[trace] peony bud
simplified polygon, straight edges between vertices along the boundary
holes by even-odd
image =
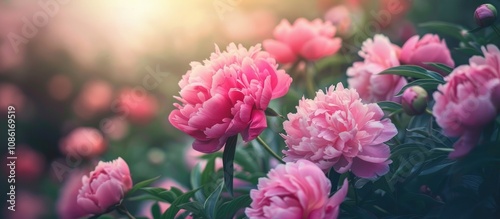
[[[497,17],[497,11],[495,7],[493,5],[489,4],[484,4],[480,6],[475,10],[474,16],[476,23],[481,27],[486,27],[492,25],[495,21]]]
[[[405,112],[409,115],[417,115],[422,114],[425,110],[427,106],[428,96],[428,92],[427,94],[426,90],[419,86],[414,86],[407,88],[404,92],[402,98],[402,106]]]

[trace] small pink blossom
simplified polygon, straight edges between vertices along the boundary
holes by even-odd
[[[328,21],[324,22],[319,19],[316,19],[311,22],[303,18],[298,18],[292,26],[287,20],[282,20],[280,24],[275,29],[273,33],[275,39],[269,39],[264,41],[263,44],[264,48],[280,63],[285,64],[294,62],[300,57],[305,59],[314,61],[334,54],[341,48],[341,38],[334,38],[337,29]]]
[[[245,210],[246,215],[251,219],[267,219],[276,218],[299,219],[316,219],[329,218],[334,219],[338,217],[339,211],[339,207],[347,195],[348,187],[347,180],[345,180],[341,188],[331,197],[329,197],[330,190],[332,185],[323,172],[315,165],[309,161],[305,160],[278,165],[276,168],[270,170],[266,177],[260,178],[258,182],[257,189],[250,190],[250,194],[252,201],[250,207]]]
[[[499,109],[497,104],[500,102],[500,97],[498,91],[500,88],[500,50],[492,44],[482,48],[484,57],[476,56],[472,57],[469,61],[469,65],[463,65],[458,67],[449,75],[445,79],[447,84],[437,86],[439,92],[435,92],[433,96],[436,102],[433,108],[434,115],[438,124],[443,130],[444,134],[451,137],[461,137],[454,145],[455,151],[450,153],[449,157],[454,159],[462,157],[469,153],[473,149],[480,139],[480,131],[483,127],[494,119]]]
[[[410,38],[403,46],[401,52],[400,59],[403,64],[412,65],[417,65],[426,68],[430,67],[424,63],[428,62],[439,63],[446,65],[452,68],[456,66],[452,58],[449,50],[444,39],[440,40],[438,35],[426,34],[421,38],[417,35]]]
[[[82,181],[83,186],[79,191],[77,198],[77,203],[89,214],[100,214],[105,212],[115,205],[120,204],[125,195],[132,187],[132,181],[128,165],[121,157],[117,159],[109,162],[99,162],[94,171],[90,172],[89,176],[83,176]]]
[[[266,52],[261,51],[260,45],[247,49],[240,45],[230,44],[223,53],[216,46],[216,52],[211,55],[210,59],[201,63],[195,62],[191,64],[192,69],[185,74],[179,84],[181,89],[180,96],[175,98],[181,102],[173,104],[177,109],[173,110],[169,116],[169,121],[173,126],[195,138],[193,148],[201,152],[208,153],[216,152],[222,148],[229,137],[241,134],[244,141],[250,141],[256,138],[267,126],[265,110],[271,100],[283,96],[287,93],[292,80],[290,76],[286,74],[284,70],[278,70],[275,60]]]
[[[397,75],[379,75],[379,73],[389,68],[399,66],[400,64],[399,59],[400,49],[398,46],[391,43],[388,38],[382,35],[375,35],[373,39],[368,39],[363,43],[362,48],[359,54],[365,60],[356,62],[349,68],[347,70],[349,88],[355,88],[364,102],[371,103],[381,101],[389,101],[400,102],[401,98],[395,96],[407,82],[405,78]]]
[[[75,129],[70,133],[65,138],[61,140],[59,146],[62,153],[66,155],[79,156],[87,158],[95,157],[100,155],[105,152],[107,144],[101,133],[97,129],[93,128],[85,127],[80,127]]]
[[[336,88],[332,85],[326,92],[318,91],[314,100],[302,98],[296,112],[288,114],[288,120],[282,123],[287,134],[282,134],[288,149],[283,151],[285,155],[284,161],[293,161],[304,159],[311,161],[317,165],[325,172],[333,167],[337,173],[344,173],[350,170],[358,177],[367,178],[373,178],[386,174],[389,170],[390,147],[384,143],[397,134],[397,129],[388,118],[383,119],[384,113],[378,105],[373,103],[363,104],[357,92],[352,89],[345,89],[342,84],[338,83]]]

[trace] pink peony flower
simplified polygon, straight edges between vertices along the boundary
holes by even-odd
[[[181,88],[180,97],[176,97],[182,104],[173,104],[177,109],[171,112],[168,119],[173,126],[195,138],[193,145],[194,149],[206,153],[212,153],[222,148],[229,137],[242,133],[243,141],[250,141],[257,137],[267,126],[266,118],[264,112],[271,100],[283,96],[287,93],[292,80],[290,76],[286,74],[284,70],[278,70],[274,59],[270,57],[268,53],[260,50],[260,45],[246,49],[240,45],[230,44],[225,52],[221,52],[216,46],[216,52],[211,55],[210,59],[202,63],[195,62],[191,64],[192,69],[185,74],[179,84]]]
[[[303,18],[299,18],[294,22],[293,26],[286,20],[282,20],[280,24],[275,29],[273,33],[276,40],[272,39],[265,40],[263,43],[264,48],[280,63],[285,64],[294,62],[300,57],[305,59],[314,61],[336,53],[341,47],[341,38],[334,38],[337,29],[328,21],[323,23],[320,19],[316,19],[310,22]]]
[[[400,59],[403,64],[412,65],[417,65],[426,68],[430,67],[424,63],[428,62],[441,63],[448,66],[452,68],[456,66],[452,58],[449,50],[446,44],[444,39],[440,40],[438,35],[426,34],[419,40],[418,34],[412,37],[403,45],[400,56]]]
[[[156,114],[158,110],[158,103],[155,97],[147,93],[143,93],[139,90],[135,91],[131,89],[125,89],[121,92],[119,101],[125,113],[123,114],[132,122],[138,124],[145,124],[151,121],[151,120]]]
[[[87,158],[98,156],[105,152],[107,143],[100,132],[96,129],[87,127],[81,127],[77,128],[70,133],[65,138],[61,140],[59,146],[62,153],[66,155],[76,155]]]
[[[73,171],[69,176],[67,180],[61,189],[59,193],[59,197],[56,205],[58,217],[62,219],[77,219],[88,215],[87,211],[82,208],[82,207],[78,205],[77,201],[77,197],[79,193],[79,189],[82,188],[82,178],[85,174],[81,171]]]
[[[391,43],[388,38],[382,35],[375,35],[373,39],[367,39],[363,44],[359,55],[364,58],[364,61],[355,62],[352,67],[348,68],[347,71],[349,88],[354,88],[359,94],[363,101],[371,103],[381,101],[389,101],[400,102],[401,98],[395,96],[407,82],[405,78],[397,75],[379,75],[379,73],[389,68],[401,65],[398,60],[400,49],[398,46]]]
[[[120,203],[124,196],[132,187],[132,181],[128,165],[121,157],[111,162],[99,162],[94,171],[90,172],[89,176],[83,176],[82,181],[83,186],[79,191],[77,198],[77,202],[88,214],[100,214],[106,212],[110,208]]]
[[[439,92],[435,92],[433,96],[436,102],[433,108],[434,115],[438,124],[443,130],[444,134],[451,137],[462,137],[454,145],[455,151],[449,154],[450,158],[454,159],[462,157],[469,153],[475,146],[478,142],[480,137],[480,131],[483,127],[494,119],[499,109],[495,106],[500,101],[500,97],[497,91],[500,89],[500,51],[495,45],[490,45],[482,48],[484,57],[476,56],[472,57],[469,61],[471,65],[463,65],[458,67],[449,75],[445,79],[447,84],[437,86]]]
[[[315,165],[309,161],[305,160],[300,160],[295,163],[280,164],[275,169],[271,169],[266,178],[260,178],[258,182],[257,189],[250,190],[250,194],[252,201],[250,207],[245,210],[246,215],[251,219],[283,218],[292,219],[310,219],[337,218],[339,213],[339,206],[343,201],[347,194],[348,188],[347,180],[344,180],[343,186],[333,196],[329,198],[330,189],[332,185],[323,172]]]
[[[388,118],[383,119],[384,114],[381,108],[376,104],[363,104],[357,92],[352,89],[345,89],[342,84],[338,83],[336,88],[332,85],[326,92],[318,91],[314,100],[304,98],[300,101],[295,114],[288,114],[288,120],[283,123],[286,135],[282,134],[288,149],[283,151],[285,155],[284,161],[294,161],[302,159],[310,160],[326,172],[332,167],[339,173],[344,173],[350,170],[358,177],[373,178],[386,174],[389,170],[389,163],[390,149],[385,143],[397,134],[397,129]]]

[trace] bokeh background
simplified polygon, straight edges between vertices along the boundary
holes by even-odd
[[[205,60],[218,44],[222,49],[231,42],[240,43],[248,47],[272,36],[273,29],[283,18],[293,22],[298,17],[328,19],[335,23],[344,41],[342,51],[338,57],[340,65],[326,70],[324,77],[341,77],[360,47],[361,42],[377,33],[384,33],[399,45],[414,34],[431,32],[418,24],[430,21],[452,22],[468,29],[475,29],[473,14],[476,7],[484,2],[500,7],[500,1],[440,0],[307,0],[185,0],[181,1],[167,0],[0,0],[0,124],[2,175],[0,188],[3,198],[7,192],[7,108],[10,104],[16,108],[16,126],[17,154],[16,179],[17,209],[25,213],[9,214],[2,200],[2,218],[57,218],[55,207],[63,183],[67,175],[99,160],[110,160],[120,156],[129,162],[134,182],[159,175],[174,179],[182,185],[188,186],[190,169],[196,158],[190,154],[190,139],[170,125],[167,118],[173,106],[178,89],[177,83],[190,67],[189,62]],[[102,141],[106,151],[97,159],[86,160],[81,157],[69,157],[62,152],[61,143],[76,129],[83,127],[95,128],[103,137],[91,141]],[[451,52],[458,64],[466,63],[467,55]],[[450,48],[458,48],[458,42],[444,36]],[[398,14],[389,13],[395,1],[398,5]],[[297,100],[302,94],[298,93],[289,98]],[[282,114],[294,109],[281,109]],[[331,12],[336,5],[343,7]]]

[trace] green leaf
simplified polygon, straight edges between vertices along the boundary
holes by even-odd
[[[445,73],[448,74],[450,74],[453,70],[454,69],[446,65],[441,63],[426,62],[423,64],[426,64],[441,70]]]
[[[127,194],[128,196],[128,194],[132,194],[133,193],[139,189],[140,189],[147,186],[153,182],[160,178],[160,176],[159,176],[146,180],[142,181],[134,185],[131,189]]]
[[[154,219],[160,219],[161,217],[161,212],[160,207],[158,203],[159,202],[155,202],[151,208],[151,213]]]
[[[186,202],[188,203],[180,204],[178,207],[182,209],[184,209],[194,214],[195,215],[202,216],[206,217],[204,207],[198,202]]]
[[[233,165],[234,159],[236,146],[238,135],[236,135],[228,138],[226,142],[223,154],[223,162],[224,182],[228,191],[229,192],[232,197],[233,195],[233,185],[234,167],[234,163]]]
[[[234,214],[240,210],[241,209],[247,207],[251,204],[252,201],[249,195],[242,195],[230,201],[224,203],[218,208],[217,213],[217,218],[232,218]]]
[[[149,194],[158,198],[161,199],[162,202],[166,202],[171,203],[177,198],[177,196],[174,192],[167,190],[163,188],[149,187],[144,187],[146,188],[141,188],[141,189]]]
[[[438,73],[431,71],[425,69],[421,67],[412,65],[400,65],[402,66],[398,66],[390,68],[385,70],[380,73],[378,73],[382,75],[389,74],[411,77],[417,79],[435,79],[444,83],[444,80],[442,76]]]
[[[241,166],[245,171],[253,173],[254,172],[258,172],[259,170],[257,163],[253,157],[247,152],[249,151],[241,150],[236,150],[235,157],[235,162]]]
[[[216,212],[215,212],[217,204],[218,201],[223,187],[224,187],[224,182],[221,182],[217,187],[209,196],[205,202],[204,205],[205,212],[208,218],[211,219],[216,219]]]
[[[265,113],[266,116],[274,117],[278,117],[285,118],[285,117],[281,115],[271,108],[267,107],[269,108],[266,108]]]
[[[201,175],[200,165],[199,163],[192,169],[191,174],[190,181],[192,188],[199,188],[202,186],[201,179],[202,176]],[[198,191],[195,195],[195,199],[199,202],[203,202],[205,201],[205,197],[202,191]]]
[[[402,109],[402,105],[398,103],[389,101],[381,101],[376,103],[381,107],[381,109],[384,111],[390,112],[394,112]]]
[[[191,191],[187,192],[180,196],[176,199],[162,216],[162,219],[175,219],[176,214],[180,211],[179,205],[189,202],[190,198],[193,197],[196,192],[199,191],[200,188],[198,188]]]
[[[205,185],[205,184],[210,182],[214,180],[213,179],[215,171],[215,161],[217,157],[216,156],[212,156],[207,162],[203,171],[201,175],[201,185]]]
[[[443,82],[435,79],[418,79],[407,84],[400,90],[396,96],[398,96],[402,95],[407,88],[414,86],[419,86],[426,90],[429,94],[432,94],[432,91],[436,90],[439,84],[443,84]]]
[[[419,26],[425,28],[429,29],[433,32],[441,34],[450,36],[461,41],[465,40],[463,33],[467,30],[461,26],[454,24],[445,22],[433,21],[432,22],[428,22],[420,24]]]
[[[439,165],[435,165],[430,168],[426,169],[422,171],[421,171],[419,175],[426,175],[430,174],[435,173],[444,169],[449,166],[454,164],[456,162],[448,162],[450,163],[446,163]]]

